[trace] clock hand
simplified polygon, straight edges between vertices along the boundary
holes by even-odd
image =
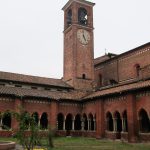
[[[86,42],[86,40],[85,35],[83,33],[83,37]]]

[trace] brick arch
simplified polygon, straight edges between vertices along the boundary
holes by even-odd
[[[58,130],[63,130],[64,122],[64,120],[65,118],[63,113],[58,113],[57,116]]]
[[[69,113],[66,115],[65,126],[66,130],[68,131],[72,130],[72,121],[74,117],[73,116],[71,113]]]
[[[150,132],[150,121],[147,111],[145,109],[141,108],[138,113],[139,119],[139,125],[140,131],[146,133]]]
[[[82,119],[83,117],[84,126],[84,130],[88,130],[88,117],[85,112],[84,114],[83,112]]]
[[[11,129],[12,120],[12,116],[9,110],[7,110],[3,113],[2,118],[2,128],[5,129]]]
[[[119,114],[121,118],[123,116],[120,114],[123,114],[119,112],[121,111],[116,110],[113,114],[113,118],[115,118],[117,114]]]
[[[47,129],[48,127],[48,116],[47,112],[43,112],[40,119],[40,123],[41,129]]]
[[[119,111],[115,111],[114,116],[116,123],[116,130],[117,132],[121,132],[122,130],[122,120],[121,115]]]
[[[75,117],[74,124],[75,130],[81,130],[81,115],[80,114],[76,114]]]
[[[107,128],[108,131],[113,131],[114,126],[113,121],[113,116],[111,112],[109,110],[106,114]]]

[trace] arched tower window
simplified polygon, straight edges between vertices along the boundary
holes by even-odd
[[[82,74],[82,79],[86,79],[86,75],[84,74]]]
[[[70,8],[67,13],[67,26],[70,26],[72,23],[72,10]]]
[[[81,7],[80,9],[79,7],[78,14],[78,22],[81,26],[82,25],[86,26],[88,23],[88,19],[87,10],[86,9]]]

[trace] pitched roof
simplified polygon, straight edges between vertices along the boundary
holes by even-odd
[[[70,6],[73,2],[77,2],[83,4],[90,6],[94,6],[96,4],[86,0],[69,0],[62,9],[63,10],[64,10]]]
[[[150,42],[146,43],[133,49],[127,51],[121,54],[114,56],[116,57],[111,57],[111,59],[103,60],[105,61],[100,61],[99,63],[95,64],[95,66],[102,65],[105,63],[110,62],[114,60],[122,58],[134,53],[135,52],[136,52],[142,49],[150,46]]]
[[[100,64],[101,63],[105,61],[115,57],[116,56],[118,55],[116,54],[109,53],[107,54],[106,54],[102,56],[98,57],[94,59],[94,65]]]
[[[14,87],[0,86],[0,94],[3,95],[7,95],[23,97],[30,97],[45,98],[58,100],[62,99],[63,101],[63,99],[72,100],[80,100],[83,96],[84,98],[86,94],[87,96],[87,93],[86,92],[78,91],[73,90],[68,92],[58,91],[41,90],[35,89],[29,89],[18,87]]]
[[[124,85],[113,87],[105,89],[95,92],[84,98],[85,99],[90,99],[98,97],[105,96],[109,95],[114,94],[125,92],[139,89],[143,88],[150,87],[150,80],[146,80],[148,81],[141,81],[134,83],[132,83]]]
[[[0,71],[0,80],[11,81],[19,82],[23,83],[36,84],[41,85],[54,86],[58,87],[71,88],[71,86],[70,86],[62,80],[60,79],[47,78],[43,77],[33,76],[20,74],[5,72]]]

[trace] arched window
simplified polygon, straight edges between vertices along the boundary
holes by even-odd
[[[75,130],[81,130],[81,118],[79,114],[78,113],[75,117]]]
[[[136,76],[139,77],[140,75],[140,65],[138,64],[135,65]]]
[[[86,79],[86,75],[84,74],[82,74],[82,79]]]
[[[11,121],[11,116],[10,112],[6,112],[3,114],[2,121],[2,128],[5,129],[10,129],[11,127],[11,123],[12,119]]]
[[[72,23],[72,10],[70,8],[67,13],[67,26],[70,26]]]
[[[141,111],[139,113],[139,119],[140,123],[139,121],[140,125],[140,131],[145,133],[150,132],[150,120],[149,120],[147,112],[143,109],[141,109]]]
[[[72,114],[68,114],[66,118],[65,125],[67,131],[72,130],[72,118],[73,120]]]
[[[82,25],[86,26],[88,23],[88,19],[87,10],[86,9],[81,7],[80,9],[79,7],[78,14],[78,21],[80,25]]]
[[[47,129],[48,127],[48,117],[47,113],[44,112],[41,117],[40,121],[40,125],[41,129]]]
[[[57,116],[58,128],[58,130],[63,130],[64,115],[61,113],[60,112]]]
[[[109,131],[113,131],[113,120],[112,115],[109,111],[106,116],[107,122],[107,130]]]

